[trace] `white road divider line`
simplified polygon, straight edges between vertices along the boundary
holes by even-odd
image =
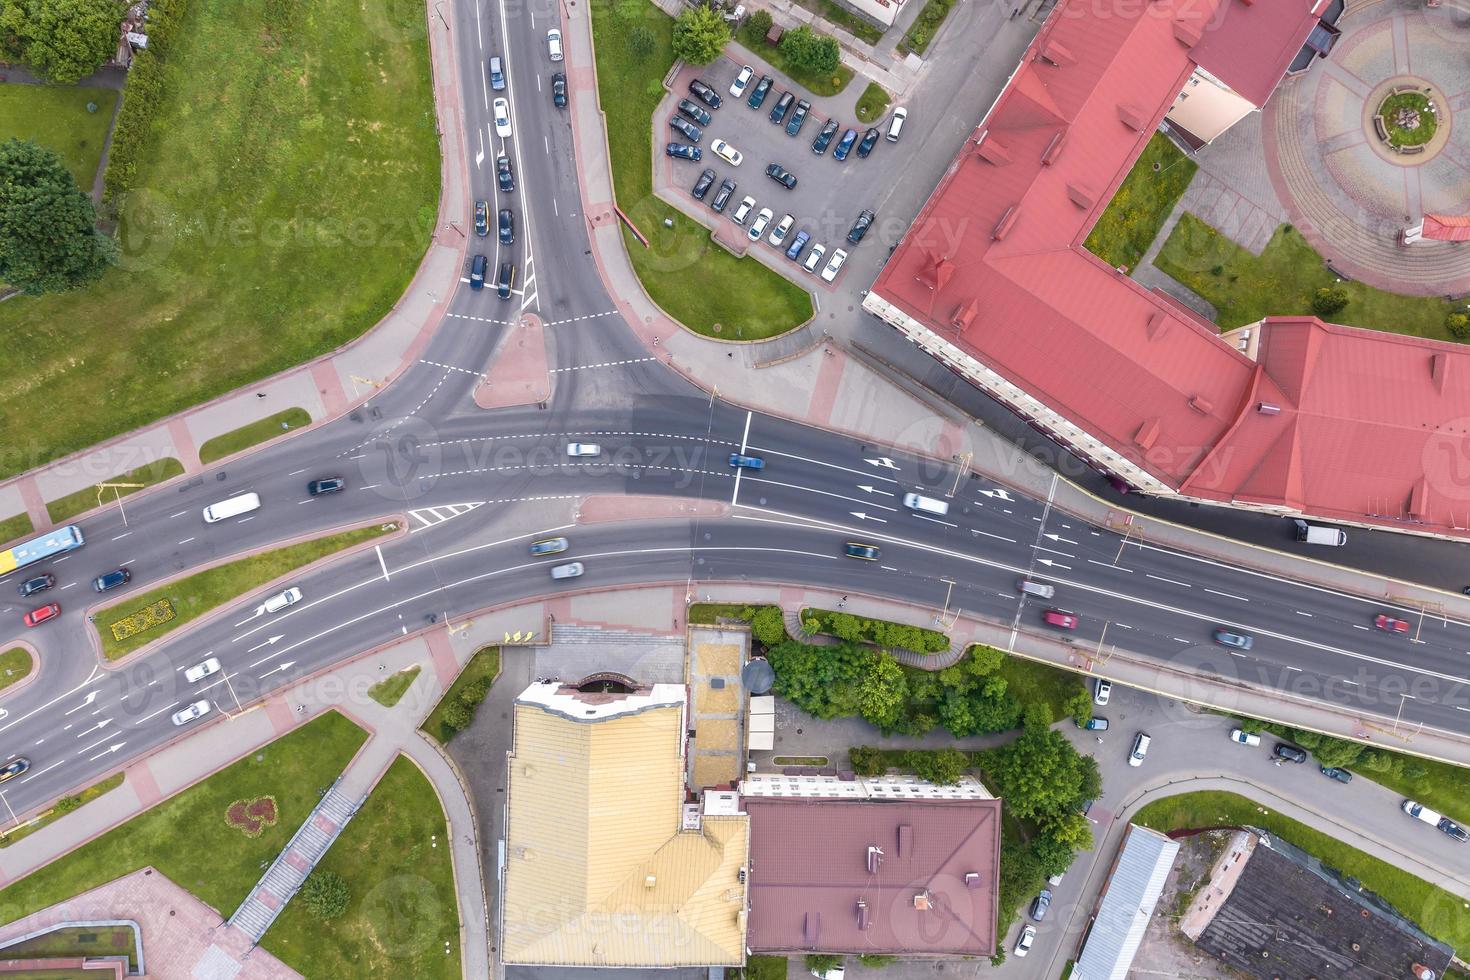
[[[375,548],[382,572],[384,582],[390,581],[390,579],[385,560],[380,546],[375,545]]]

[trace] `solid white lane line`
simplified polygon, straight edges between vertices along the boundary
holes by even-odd
[[[1145,573],[1146,577],[1152,579],[1184,587],[1194,587],[1189,583],[1185,583],[1180,581],[1167,578],[1149,573]]]
[[[143,723],[158,715],[177,707],[183,701],[176,701],[167,706],[156,711],[133,723],[134,727]]]
[[[1029,546],[1035,550],[1043,551],[1075,559],[1076,555],[1039,545],[1034,544]]]
[[[126,537],[130,535],[133,531],[128,531],[116,536],[111,539],[112,541],[116,541]]]
[[[169,519],[177,518],[178,517],[188,513],[187,509],[186,511],[181,511],[176,513],[169,516]]]
[[[1297,615],[1302,616],[1310,618],[1314,618],[1313,614],[1303,611],[1297,610],[1293,612]]]
[[[388,571],[386,567],[386,563],[380,546],[375,545],[375,549],[380,565],[382,571],[383,579],[386,582],[390,580]]]
[[[1209,588],[1205,588],[1204,591],[1217,595],[1245,602],[1250,602],[1248,598],[1232,594]]]
[[[1012,543],[1019,543],[1014,539],[976,529],[971,529],[971,533],[988,537]]]
[[[857,475],[868,481],[880,481],[897,484],[899,480],[886,476],[872,470],[863,471],[850,468],[845,466],[781,451],[771,448],[759,446],[752,447],[764,455],[777,456],[806,462]]]
[[[191,542],[197,538],[192,536],[182,540],[177,543],[181,545]]]
[[[1114,570],[1132,574],[1133,570],[1107,562],[1103,562],[1091,559],[1087,559],[1089,563]]]
[[[746,451],[753,412],[748,410],[739,451],[741,455],[745,455]],[[744,467],[737,467],[731,501],[732,506],[738,504],[738,499],[742,475]]]
[[[867,508],[875,508],[897,513],[899,508],[874,502],[870,499],[860,499],[842,494],[769,479],[764,477],[758,478],[752,477],[751,482],[777,486],[835,498],[851,502]]]

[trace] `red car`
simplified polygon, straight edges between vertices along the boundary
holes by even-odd
[[[1374,624],[1376,628],[1385,631],[1400,634],[1406,634],[1410,632],[1410,624],[1406,621],[1394,618],[1384,614],[1380,614],[1375,617]]]
[[[40,607],[25,614],[23,621],[27,627],[34,627],[59,615],[61,610],[58,603],[53,602]]]
[[[1054,609],[1048,609],[1043,614],[1043,619],[1048,625],[1067,630],[1076,630],[1078,623],[1078,618],[1076,614],[1070,612]]]

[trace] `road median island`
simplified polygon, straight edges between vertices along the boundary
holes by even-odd
[[[231,561],[182,578],[93,611],[91,617],[101,651],[107,660],[115,661],[255,589],[324,558],[365,543],[399,528],[395,521],[331,534]]]
[[[32,673],[36,659],[31,650],[23,646],[15,646],[0,654],[0,692],[23,680]]]
[[[182,474],[186,472],[180,461],[172,457],[166,457],[124,473],[116,475],[47,503],[48,514],[53,524],[61,524],[71,518]],[[99,494],[99,486],[103,487]]]
[[[303,408],[293,407],[209,439],[199,449],[199,461],[205,465],[281,436],[292,430],[303,428],[312,422],[310,415]]]

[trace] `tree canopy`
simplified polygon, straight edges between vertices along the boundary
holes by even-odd
[[[96,214],[91,199],[79,190],[71,174],[56,154],[31,142],[12,138],[0,144],[0,281],[31,294],[65,291],[97,280],[116,253],[116,242],[95,230]]]
[[[48,81],[65,84],[74,83],[97,70],[117,50],[121,20],[126,5],[116,0],[0,0],[0,49]]]
[[[699,6],[686,9],[680,13],[673,26],[672,45],[675,54],[688,63],[701,65],[710,63],[718,56],[731,37],[729,26],[718,11],[709,7]]]
[[[836,71],[840,63],[840,50],[835,38],[815,32],[806,24],[784,32],[779,43],[779,49],[792,67],[813,74],[826,75]]]

